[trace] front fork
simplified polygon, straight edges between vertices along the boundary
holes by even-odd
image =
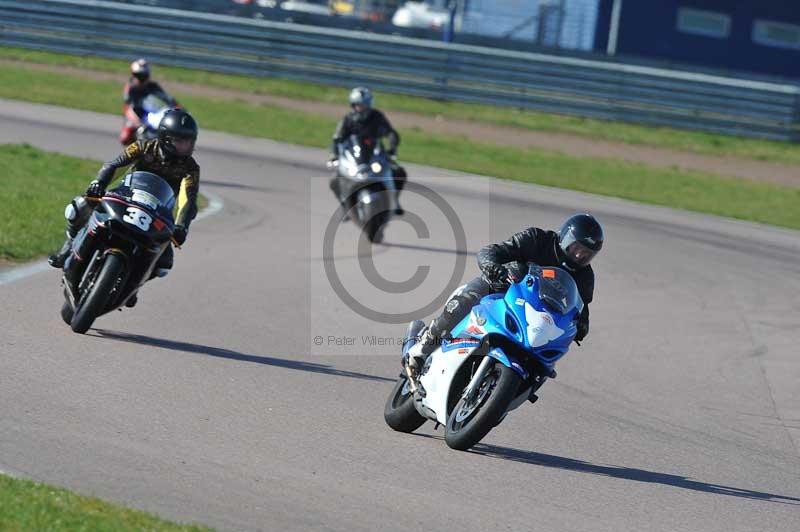
[[[483,379],[487,372],[493,364],[494,360],[491,356],[485,355],[463,392],[462,397],[468,400],[473,399]]]

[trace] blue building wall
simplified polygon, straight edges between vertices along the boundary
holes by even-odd
[[[674,62],[714,67],[720,69],[746,71],[763,74],[800,78],[800,49],[790,49],[756,43],[753,39],[753,24],[758,19],[800,25],[800,3],[795,0],[623,0],[617,44],[617,55],[669,60]],[[679,7],[693,8],[723,13],[731,16],[730,34],[726,39],[685,33],[676,28]],[[601,52],[606,51],[613,0],[600,0],[600,11],[594,49]]]

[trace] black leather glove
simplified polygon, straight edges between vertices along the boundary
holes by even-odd
[[[508,285],[508,280],[509,274],[507,269],[505,266],[498,264],[490,264],[484,267],[483,272],[486,279],[495,289]]]
[[[176,225],[173,231],[173,238],[180,247],[185,243],[187,236],[187,230],[184,226]]]
[[[95,197],[102,197],[105,192],[105,187],[97,180],[93,180],[90,184],[86,191],[86,196]]]
[[[574,339],[577,343],[581,341],[588,335],[589,327],[588,322],[582,321],[578,321],[576,325],[577,331]]]

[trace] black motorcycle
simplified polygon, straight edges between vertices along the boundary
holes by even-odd
[[[174,228],[173,210],[176,200],[173,190],[163,178],[148,172],[137,171],[126,175],[120,186],[110,190],[101,198],[85,198],[96,205],[87,222],[73,241],[72,255],[65,263],[63,281],[65,300],[61,312],[62,318],[76,333],[85,333],[97,317],[120,307],[136,294],[139,288],[153,276],[156,263],[171,241]]]
[[[355,134],[338,145],[338,159],[331,162],[329,166],[335,169],[338,181],[339,199],[345,209],[349,211],[354,222],[360,227],[370,242],[380,242],[383,237],[383,229],[390,220],[397,205],[397,191],[395,187],[390,160],[381,143],[367,138],[359,139]]]

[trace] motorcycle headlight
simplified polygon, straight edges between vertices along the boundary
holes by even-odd
[[[373,173],[380,173],[382,169],[382,165],[381,164],[377,162],[373,162],[371,165],[371,169]]]

